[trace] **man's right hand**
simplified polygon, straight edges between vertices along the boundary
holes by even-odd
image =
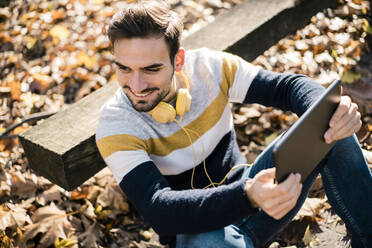
[[[291,174],[286,180],[279,184],[274,183],[275,173],[275,168],[271,168],[260,171],[253,179],[246,180],[245,189],[247,195],[253,206],[259,207],[263,210],[269,215],[278,220],[288,213],[296,204],[299,197],[301,193],[302,185],[300,182],[301,177],[300,174]]]

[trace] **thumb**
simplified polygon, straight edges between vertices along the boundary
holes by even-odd
[[[276,167],[262,170],[257,174],[256,174],[255,178],[258,180],[266,182],[272,182],[272,180],[276,178],[275,177]]]

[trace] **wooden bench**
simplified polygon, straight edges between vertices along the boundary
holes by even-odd
[[[117,88],[117,84],[111,83],[94,92],[62,111],[47,119],[39,125],[33,127],[20,135],[20,140],[28,160],[29,166],[38,174],[67,190],[72,190],[83,183],[106,166],[98,151],[95,142],[95,131],[98,123],[100,108],[114,93]],[[311,17],[323,9],[337,6],[337,0],[314,0],[310,1],[304,0],[247,0],[226,13],[217,17],[215,21],[204,28],[186,38],[183,42],[184,48],[189,49],[198,48],[203,46],[218,50],[222,50],[237,54],[247,60],[251,61],[288,34],[292,34],[309,22]]]

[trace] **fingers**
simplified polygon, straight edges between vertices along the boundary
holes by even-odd
[[[361,116],[358,111],[358,107],[354,102],[353,104],[348,96],[342,96],[340,103],[335,113],[332,117],[330,123],[330,127],[324,135],[325,142],[329,144],[334,141],[342,139],[350,136],[359,130],[362,124],[361,120]]]
[[[260,171],[259,173],[255,175],[255,179],[264,182],[274,182],[272,181],[276,178],[275,177],[276,168],[275,167],[273,168],[265,169]]]
[[[356,111],[355,116],[353,116],[344,122],[344,125],[334,132],[334,134],[332,134],[332,138],[333,140],[337,140],[342,139],[348,137],[359,130],[361,126],[360,113]]]
[[[280,219],[282,217],[292,209],[296,204],[297,200],[301,193],[302,186],[300,183],[301,178],[299,174],[295,175],[291,174],[284,182],[276,186],[272,191],[271,197],[262,203],[261,208],[269,215],[276,219]]]
[[[347,113],[351,104],[351,100],[350,97],[346,96],[342,96],[340,100],[340,102],[338,106],[329,123],[330,127],[331,127],[335,126],[337,122],[341,119],[344,114]]]
[[[280,219],[281,218],[294,208],[301,193],[302,188],[302,184],[298,183],[299,184],[294,185],[288,193],[285,198],[280,201],[280,205],[272,212],[272,217],[276,219]]]

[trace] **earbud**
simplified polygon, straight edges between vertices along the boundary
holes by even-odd
[[[185,75],[181,71],[175,73],[182,78],[183,83],[185,86],[185,88],[180,88],[177,92],[176,109],[170,104],[164,102],[160,102],[155,108],[148,112],[152,117],[155,120],[161,123],[166,123],[174,121],[177,114],[182,118],[186,112],[190,111],[191,101],[192,98],[189,92],[189,84],[187,79]]]

